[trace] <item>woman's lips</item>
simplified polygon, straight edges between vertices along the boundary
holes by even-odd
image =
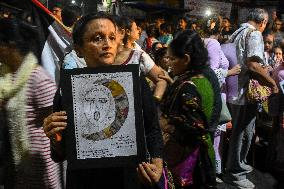
[[[112,56],[113,56],[113,54],[108,52],[104,53],[103,52],[100,56],[100,57],[104,57],[108,58]]]

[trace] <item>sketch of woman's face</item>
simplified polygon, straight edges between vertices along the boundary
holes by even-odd
[[[102,85],[95,85],[91,90],[87,91],[85,96],[84,97],[84,113],[89,124],[92,129],[90,130],[94,132],[101,130],[109,125],[113,119],[113,113],[115,109],[113,98],[109,89],[106,87]]]

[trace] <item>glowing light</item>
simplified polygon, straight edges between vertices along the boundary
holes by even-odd
[[[206,17],[207,16],[210,16],[212,13],[213,12],[209,9],[208,8],[205,12]]]
[[[70,3],[74,4],[77,2],[75,0],[71,0],[73,1]]]

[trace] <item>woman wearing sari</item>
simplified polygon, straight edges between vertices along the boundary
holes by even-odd
[[[213,142],[214,133],[218,124],[219,117],[221,109],[221,104],[220,89],[217,77],[207,64],[208,54],[199,35],[195,32],[186,30],[177,36],[170,45],[168,51],[169,63],[172,69],[172,73],[176,78],[169,88],[162,103],[162,107],[163,115],[161,119],[161,124],[164,135],[164,141],[165,145],[164,154],[164,160],[167,162],[169,171],[172,172],[174,183],[177,188],[214,188],[216,184],[215,177],[215,158],[213,146]]]

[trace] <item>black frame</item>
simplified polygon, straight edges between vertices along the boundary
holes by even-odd
[[[127,65],[125,66],[111,66],[95,68],[81,68],[77,69],[61,70],[61,85],[63,105],[64,110],[66,110],[68,116],[67,122],[67,126],[65,135],[66,149],[66,156],[68,163],[68,167],[71,169],[88,169],[92,168],[113,167],[128,167],[137,166],[139,162],[146,161],[146,149],[145,134],[144,130],[142,109],[140,89],[139,69],[139,65]],[[134,107],[135,115],[136,140],[137,148],[137,156],[125,156],[101,158],[77,159],[76,144],[75,132],[74,121],[73,102],[72,91],[71,76],[74,75],[87,74],[110,73],[115,73],[118,72],[132,72],[133,80]]]

